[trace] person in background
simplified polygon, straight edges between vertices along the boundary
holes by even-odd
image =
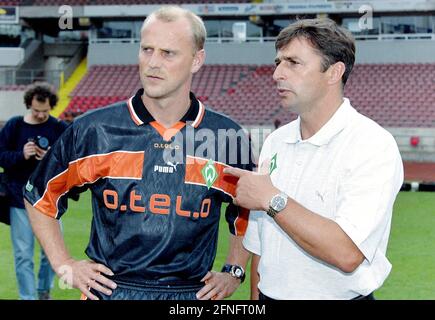
[[[55,275],[43,250],[40,254],[40,266],[38,276],[38,283],[36,287],[34,271],[34,236],[23,200],[23,188],[30,176],[35,170],[40,161],[45,157],[47,151],[65,130],[67,124],[49,115],[50,111],[57,105],[58,95],[49,83],[39,82],[29,86],[24,94],[24,103],[29,112],[24,116],[16,116],[7,121],[0,133],[0,166],[3,167],[7,176],[10,199],[10,220],[11,236],[14,254],[16,276],[18,285],[19,298],[24,300],[43,299],[49,299],[51,289]]]

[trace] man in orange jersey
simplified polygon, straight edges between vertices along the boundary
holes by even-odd
[[[52,149],[26,186],[25,196],[33,227],[53,266],[60,276],[65,272],[72,273],[72,284],[90,299],[222,299],[232,294],[244,279],[244,269],[249,256],[240,241],[247,227],[248,211],[232,204],[237,179],[224,175],[222,170],[231,166],[249,170],[253,167],[250,158],[243,162],[242,155],[249,147],[248,139],[243,135],[233,139],[241,129],[239,125],[227,117],[209,110],[190,92],[192,77],[202,66],[205,59],[204,44],[206,33],[202,20],[191,12],[177,7],[167,7],[158,10],[147,17],[142,27],[139,55],[140,76],[143,88],[127,101],[88,113],[76,120]],[[76,261],[69,255],[56,222],[67,209],[66,194],[78,188],[92,190],[93,217],[90,239],[86,252],[90,260]],[[229,203],[224,212],[231,232],[229,254],[221,272],[211,271],[216,252],[219,219],[223,203]],[[212,138],[222,128],[230,132],[225,140],[236,141],[233,147]],[[199,135],[212,133],[209,139],[195,139]]]

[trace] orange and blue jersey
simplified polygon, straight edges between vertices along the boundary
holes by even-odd
[[[243,235],[247,227],[248,211],[232,204],[236,188],[237,179],[222,172],[227,165],[252,171],[252,160],[247,136],[238,134],[241,128],[236,122],[207,108],[190,93],[191,105],[182,119],[171,128],[166,129],[153,118],[142,102],[143,88],[129,100],[89,112],[75,120],[48,152],[24,188],[24,197],[38,210],[51,217],[58,219],[66,212],[68,195],[89,189],[92,194],[92,207],[93,215],[89,242],[86,251],[89,258],[108,267],[115,273],[114,280],[140,284],[149,281],[164,283],[198,282],[212,267],[216,252],[221,205],[228,203],[225,214],[231,234]],[[248,160],[242,156],[248,149]]]

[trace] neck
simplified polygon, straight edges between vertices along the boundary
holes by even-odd
[[[167,128],[171,128],[178,122],[179,122],[189,109],[191,103],[190,98],[188,93],[180,97],[174,98],[172,97],[160,99],[154,99],[149,97],[144,93],[142,96],[142,100],[148,111],[153,117],[156,121],[162,125]]]
[[[45,123],[48,119],[48,118],[43,121],[39,121],[35,119],[32,115],[28,113],[29,114],[27,114],[23,117],[23,121],[26,123],[31,124],[40,124]]]
[[[326,97],[320,101],[315,105],[308,111],[300,115],[300,120],[301,136],[303,140],[308,139],[317,133],[332,117],[338,109],[343,102],[343,98],[342,95],[337,95],[333,97]]]

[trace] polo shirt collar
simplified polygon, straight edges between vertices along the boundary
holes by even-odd
[[[128,108],[131,116],[136,125],[148,124],[152,122],[156,121],[146,108],[142,100],[142,96],[144,93],[144,89],[142,88],[137,91],[137,93],[127,101]],[[191,91],[189,95],[191,104],[188,110],[185,114],[180,121],[191,125],[196,128],[202,120],[204,115],[205,109],[204,105],[198,100]]]
[[[344,129],[348,121],[348,117],[349,113],[353,110],[348,99],[343,97],[343,102],[334,114],[322,128],[318,132],[308,139],[303,141],[301,135],[300,120],[299,116],[293,124],[295,124],[290,127],[290,131],[285,142],[294,144],[297,143],[302,142],[310,143],[317,146],[327,145],[332,139],[335,136]]]

